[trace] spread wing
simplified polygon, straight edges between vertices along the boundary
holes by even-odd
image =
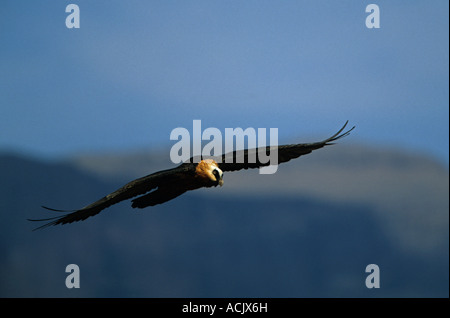
[[[310,153],[314,150],[333,144],[333,142],[348,135],[355,127],[355,126],[345,132],[343,132],[348,122],[348,120],[341,129],[334,135],[322,141],[313,143],[295,144],[270,147],[271,146],[257,148],[255,149],[235,151],[222,155],[220,159],[219,168],[223,171],[235,171],[243,169],[256,168],[267,166],[271,163],[267,160],[266,162],[260,162],[258,154],[266,152],[267,156],[272,151],[278,151],[278,164],[280,164]]]
[[[184,179],[192,169],[192,165],[188,164],[183,164],[175,168],[161,171],[160,171],[135,180],[130,182],[119,189],[109,194],[97,201],[81,209],[72,211],[58,210],[42,206],[46,209],[57,212],[69,212],[61,216],[42,219],[28,219],[31,221],[51,221],[35,229],[36,230],[53,225],[70,223],[84,220],[99,213],[104,209],[122,201],[144,194],[158,187],[159,194],[165,199],[168,198],[167,194],[159,189],[167,189],[169,184],[175,182],[180,179]]]

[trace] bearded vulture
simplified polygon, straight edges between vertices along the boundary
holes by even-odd
[[[167,202],[179,196],[188,191],[206,187],[223,186],[223,173],[229,171],[235,171],[243,169],[256,168],[267,166],[270,162],[263,163],[259,159],[253,160],[248,160],[255,151],[278,152],[278,164],[286,162],[328,145],[339,139],[348,135],[355,127],[341,134],[348,122],[334,135],[320,142],[284,145],[275,147],[262,147],[254,149],[236,151],[222,155],[215,160],[210,158],[200,160],[197,164],[193,158],[174,168],[153,173],[130,182],[119,189],[109,194],[97,201],[78,210],[69,211],[65,210],[58,210],[42,206],[45,209],[57,212],[66,212],[65,215],[42,219],[29,219],[29,221],[51,221],[35,229],[36,230],[52,225],[65,224],[84,220],[119,202],[133,198],[131,207],[136,208],[143,208]],[[229,160],[230,156],[234,160]]]

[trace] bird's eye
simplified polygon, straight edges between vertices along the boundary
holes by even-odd
[[[216,169],[214,170],[213,171],[213,175],[217,177],[219,174],[218,170]]]

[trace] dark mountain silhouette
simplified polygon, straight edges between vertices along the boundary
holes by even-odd
[[[223,189],[206,189],[187,194],[167,204],[144,210],[131,209],[129,202],[123,202],[83,222],[32,232],[36,224],[25,220],[53,214],[39,207],[43,205],[65,209],[76,209],[105,195],[135,177],[170,166],[164,155],[151,154],[84,156],[58,162],[51,162],[10,153],[0,155],[1,280],[0,297],[448,297],[449,278],[448,213],[448,170],[429,158],[398,152],[347,146],[280,167],[279,172],[272,176],[263,176],[254,171],[226,175]],[[367,289],[365,267],[373,262],[381,268],[381,289]],[[80,267],[81,277],[80,289],[67,289],[65,266],[73,263]]]

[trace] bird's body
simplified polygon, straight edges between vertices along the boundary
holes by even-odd
[[[63,224],[84,220],[119,202],[133,198],[132,203],[132,208],[143,208],[164,203],[177,197],[188,191],[194,190],[204,187],[214,187],[223,185],[223,173],[229,171],[235,171],[243,169],[257,168],[269,165],[269,162],[264,163],[257,160],[252,160],[254,152],[265,151],[278,151],[278,164],[283,163],[328,145],[334,141],[347,135],[354,127],[344,133],[340,134],[347,125],[347,122],[336,134],[329,138],[319,142],[303,144],[296,144],[236,151],[214,158],[205,158],[196,163],[193,158],[186,162],[174,168],[157,172],[132,181],[97,201],[81,209],[73,211],[58,210],[44,207],[49,210],[59,212],[68,212],[65,215],[30,221],[50,221],[37,229],[52,225]]]
[[[198,164],[190,163],[185,163],[173,169],[163,171],[166,175],[164,181],[160,183],[157,190],[136,199],[132,200],[132,207],[137,208],[143,208],[163,203],[172,199],[188,191],[195,190],[204,187],[214,187],[218,185],[223,186],[223,173],[220,169],[215,161],[211,159],[203,159]],[[151,175],[147,177],[155,177]]]

